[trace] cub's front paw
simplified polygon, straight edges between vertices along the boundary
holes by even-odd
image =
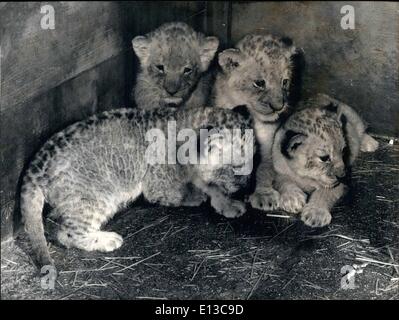
[[[280,198],[280,208],[285,211],[291,213],[298,213],[302,210],[306,203],[307,197],[305,193],[301,190],[298,188],[292,189],[283,193]]]
[[[378,141],[377,141],[369,135],[367,134],[365,134],[362,139],[360,148],[362,152],[373,152],[377,150],[379,145]]]
[[[306,206],[303,210],[301,217],[301,220],[307,225],[311,227],[322,227],[327,225],[330,224],[332,217],[328,209],[324,208],[321,208]]]
[[[215,210],[220,214],[226,217],[227,218],[236,218],[242,216],[246,211],[246,207],[244,203],[240,201],[229,199],[225,198],[227,199],[219,199],[216,201],[212,201],[211,203]]]
[[[194,207],[199,206],[204,202],[207,200],[207,196],[203,192],[199,190],[195,190],[187,194],[182,202],[182,206]]]
[[[280,199],[280,195],[279,192],[273,189],[271,189],[266,191],[260,192],[256,191],[249,197],[249,201],[252,207],[256,209],[267,211],[271,211],[277,209],[279,206]]]

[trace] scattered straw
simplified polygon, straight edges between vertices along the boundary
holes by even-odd
[[[377,264],[390,266],[399,267],[399,265],[397,264],[385,262],[372,259],[367,257],[357,256],[355,259],[355,260],[360,261],[372,263]]]
[[[187,226],[183,227],[175,231],[163,239],[164,240],[171,237],[172,236],[178,233],[179,232],[180,232],[188,228],[190,226]]]
[[[261,275],[256,282],[249,293],[246,298],[246,300],[249,300],[257,288],[260,282],[265,275],[267,271],[267,268]]]
[[[1,260],[3,260],[9,263],[16,265],[17,265],[19,264],[15,262],[5,258],[1,257]]]
[[[162,217],[154,222],[150,224],[145,226],[131,234],[127,235],[125,238],[125,240],[130,238],[130,237],[134,236],[139,233],[147,229],[155,226],[163,222],[169,218],[169,215],[165,215],[167,216]]]
[[[82,294],[91,298],[101,299],[101,297],[93,294],[88,293],[81,291],[83,292],[79,292]]]
[[[289,225],[281,231],[272,237],[269,241],[273,240],[274,239],[285,232],[294,225],[295,225],[295,222]]]
[[[116,266],[111,266],[113,267],[105,268],[100,267],[102,268],[92,269],[86,269],[68,270],[60,271],[59,274],[64,274],[80,272],[97,272],[104,271],[116,268]]]
[[[284,290],[296,277],[296,275],[295,275],[283,286],[282,290]]]
[[[169,300],[165,297],[159,297],[143,296],[137,296],[136,299],[141,299],[156,300]]]
[[[161,241],[164,241],[172,230],[174,226],[172,224],[170,227],[161,239]]]
[[[395,260],[391,251],[389,247],[387,247],[388,252],[390,256],[391,260],[394,264],[396,264]],[[397,274],[399,274],[399,269],[397,265],[394,265],[394,268]]]
[[[318,239],[330,237],[336,237],[341,238],[347,240],[359,242],[370,244],[370,240],[368,239],[356,239],[340,234],[321,234],[323,235],[318,235],[310,236],[302,240],[303,241],[305,241],[311,239]]]
[[[193,281],[196,276],[201,268],[204,262],[206,261],[207,257],[205,257],[198,266],[198,264],[195,265],[195,266],[193,275],[190,280],[191,281]]]
[[[253,276],[254,268],[256,261],[256,259],[259,251],[258,249],[255,253],[255,254],[253,258],[251,269],[250,277],[252,280]]]
[[[377,277],[375,284],[375,295],[377,296],[381,295],[378,293],[378,288],[379,280]]]
[[[128,256],[124,257],[105,257],[102,259],[109,260],[124,260],[139,259],[142,257],[140,256]]]
[[[285,215],[273,214],[266,214],[266,216],[270,217],[281,218],[288,219],[292,219],[293,217],[289,215]]]
[[[347,245],[353,243],[350,241],[348,241],[344,243],[337,246],[336,248],[340,248]]]
[[[148,257],[134,263],[121,269],[117,271],[119,273],[127,269],[131,269],[133,267],[138,265],[143,262],[148,260],[160,254],[162,252],[158,252]]]
[[[305,280],[303,281],[307,283],[303,284],[302,285],[302,286],[309,287],[313,289],[327,291],[325,288],[321,287],[320,286],[313,283],[307,280]]]

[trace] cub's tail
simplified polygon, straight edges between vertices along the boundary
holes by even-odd
[[[373,152],[377,150],[379,145],[378,141],[374,139],[374,138],[367,134],[364,134],[361,143],[360,150],[363,152]]]
[[[22,187],[21,192],[20,206],[21,210],[22,220],[25,230],[28,235],[31,242],[35,261],[39,267],[46,265],[54,265],[49,253],[45,236],[42,213],[44,205],[44,194],[40,187],[28,180],[27,176],[25,176]]]

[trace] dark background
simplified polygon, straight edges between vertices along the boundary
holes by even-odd
[[[258,30],[289,36],[305,53],[304,97],[314,92],[325,92],[353,106],[369,124],[373,134],[399,137],[399,77],[398,62],[399,4],[392,2],[227,2],[178,2],[134,1],[128,2],[52,2],[55,12],[55,30],[41,30],[40,23],[42,16],[40,9],[45,2],[11,3],[0,3],[1,82],[0,87],[1,132],[0,161],[1,185],[0,195],[1,215],[1,240],[8,238],[15,228],[15,216],[20,175],[27,162],[49,136],[69,124],[96,112],[117,107],[131,106],[130,93],[137,65],[131,49],[131,39],[136,35],[147,33],[164,22],[180,20],[209,35],[219,36],[223,48],[230,46],[246,34]],[[340,26],[341,15],[340,10],[344,4],[351,4],[355,9],[355,30],[343,30]]]

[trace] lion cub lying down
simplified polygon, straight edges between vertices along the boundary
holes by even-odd
[[[313,227],[321,227],[329,224],[332,218],[330,211],[334,205],[344,194],[345,186],[340,180],[345,176],[347,167],[351,165],[360,151],[367,152],[374,152],[378,147],[378,142],[365,133],[365,127],[361,119],[352,108],[326,95],[320,94],[309,100],[293,114],[289,118],[277,132],[275,138],[273,148],[273,164],[277,173],[276,186],[281,195],[280,202],[280,207],[284,210],[291,213],[301,213],[301,219],[307,225]]]
[[[42,266],[53,263],[49,253],[43,227],[42,210],[45,202],[52,207],[51,216],[59,220],[58,241],[66,247],[75,247],[83,250],[109,252],[119,248],[124,240],[118,233],[100,230],[120,209],[137,199],[142,193],[147,201],[169,206],[198,205],[209,196],[211,204],[215,211],[227,217],[241,216],[245,211],[245,204],[239,201],[230,199],[230,195],[237,191],[247,183],[250,175],[236,171],[244,168],[251,167],[253,152],[245,152],[253,144],[252,123],[249,113],[241,108],[228,110],[204,107],[202,108],[166,108],[147,111],[136,109],[116,109],[98,114],[70,126],[50,138],[35,156],[24,175],[21,191],[21,211],[26,231],[31,241],[37,263]],[[195,140],[194,162],[151,162],[159,159],[158,153],[166,144],[154,150],[149,146],[154,137],[159,141],[163,136],[159,134],[167,131],[169,140],[173,140],[173,131],[169,137],[169,126],[172,121],[176,125],[176,132],[182,133],[187,132],[187,128],[194,130],[194,139],[205,128],[210,128],[209,135]],[[217,161],[221,150],[226,151],[233,156],[231,162]],[[236,129],[229,140],[223,140],[224,135]],[[177,153],[171,148],[172,157]],[[186,160],[184,152],[180,159]],[[179,158],[181,149],[176,150]]]

